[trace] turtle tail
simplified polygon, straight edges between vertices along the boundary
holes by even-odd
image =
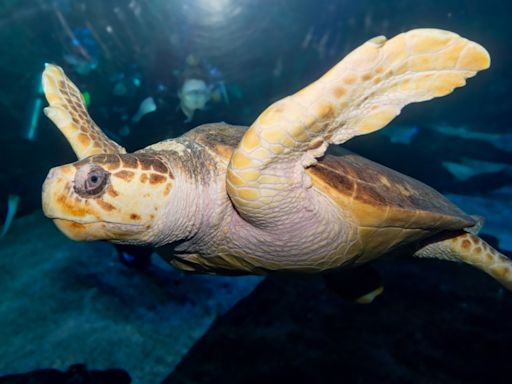
[[[432,239],[413,255],[418,257],[435,258],[454,261],[464,262],[473,266],[481,270],[490,275],[502,284],[508,290],[512,291],[512,260],[495,249],[478,236],[468,232],[459,233],[453,234],[444,234],[436,238]]]

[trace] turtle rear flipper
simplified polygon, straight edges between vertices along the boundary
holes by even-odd
[[[512,260],[507,257],[496,250],[479,237],[471,233],[463,232],[464,233],[442,234],[432,239],[428,240],[426,244],[413,255],[418,257],[433,258],[455,261],[464,262],[473,266],[481,270],[490,275],[502,284],[508,290],[512,291]]]
[[[73,148],[73,149],[79,160],[96,154],[119,153],[126,153],[125,149],[107,137],[95,123],[89,115],[87,111],[83,97],[79,90],[64,73],[62,69],[55,65],[47,64],[42,76],[43,89],[48,102],[50,106],[44,109],[46,116],[49,117],[64,135]]]

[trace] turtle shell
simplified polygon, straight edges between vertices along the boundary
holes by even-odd
[[[401,245],[432,236],[438,232],[462,230],[476,225],[474,218],[466,214],[436,190],[412,178],[343,149],[337,146],[335,155],[329,154],[320,159],[317,164],[307,169],[315,188],[331,198],[342,211],[349,214],[358,229],[358,239],[351,253],[363,262],[390,251]]]
[[[223,123],[213,123],[199,126],[185,133],[182,137],[191,140],[200,144],[215,154],[218,159],[227,163],[228,163],[235,148],[241,140],[243,135],[247,129],[247,127],[230,125]]]

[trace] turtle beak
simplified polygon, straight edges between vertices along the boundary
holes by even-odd
[[[99,240],[107,237],[106,233],[104,233],[104,228],[101,227],[101,223],[94,223],[84,224],[68,220],[60,219],[54,219],[53,221],[59,230],[67,236],[70,240],[80,241]]]
[[[43,185],[42,192],[42,206],[44,214],[49,218],[54,219],[62,219],[81,223],[98,221],[94,211],[83,204],[82,205],[73,191],[73,181],[76,171],[75,167],[71,165],[65,165],[51,169]]]
[[[43,184],[42,189],[42,206],[45,216],[52,219],[57,217],[57,212],[54,211],[56,206],[55,202],[55,198],[57,190],[62,190],[62,187],[65,182],[60,174],[58,168],[52,168],[49,172]]]
[[[66,191],[71,191],[73,177],[75,172],[71,166],[62,166],[50,170],[43,184],[42,201],[43,212],[47,217],[52,219],[58,228],[69,238],[73,240],[92,240],[88,233],[98,233],[98,230],[92,230],[91,226],[100,224],[94,223],[88,224],[79,222],[80,217],[85,217],[87,213],[85,210],[80,210],[76,204],[73,204],[72,198]]]
[[[83,241],[91,240],[126,239],[140,232],[141,225],[137,223],[127,223],[109,221],[103,217],[97,207],[87,199],[80,198],[74,190],[74,182],[77,169],[72,165],[65,165],[51,169],[43,185],[42,198],[42,206],[44,214],[49,218],[53,220],[57,227],[68,237],[73,240]]]

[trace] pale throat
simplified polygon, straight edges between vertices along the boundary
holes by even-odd
[[[162,207],[160,212],[154,224],[154,229],[155,235],[151,242],[155,246],[160,246],[194,238],[202,229],[206,224],[205,211],[207,211],[207,205],[208,194],[203,189],[196,184],[186,179],[186,175],[176,174],[176,178],[169,196]]]

